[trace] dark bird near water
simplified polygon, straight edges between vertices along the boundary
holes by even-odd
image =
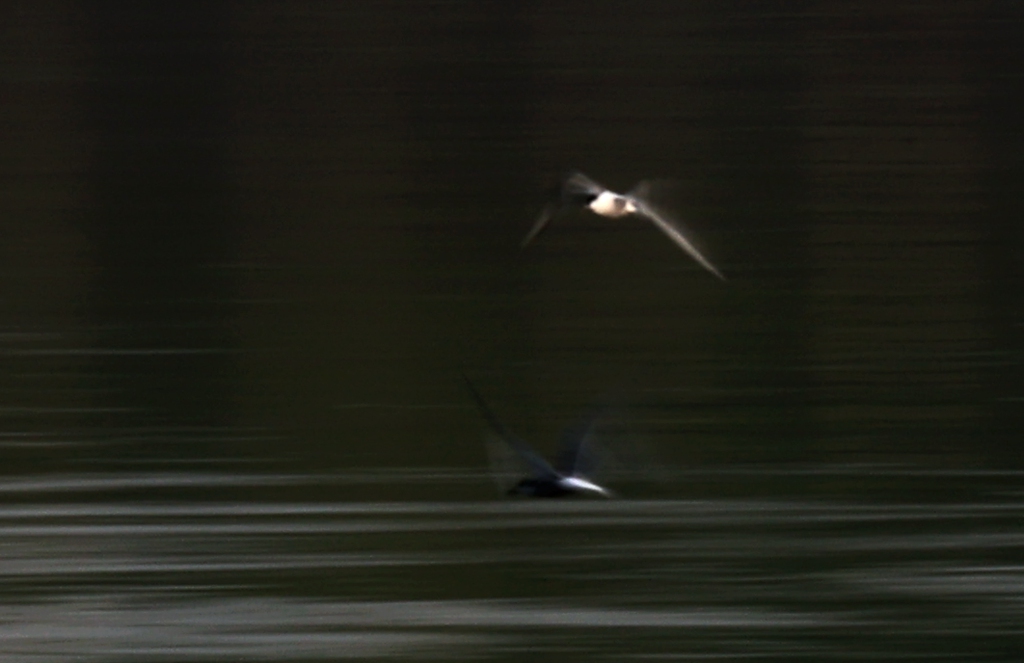
[[[594,468],[596,458],[589,444],[596,415],[589,417],[578,427],[567,430],[563,436],[562,447],[557,466],[553,466],[522,440],[510,432],[500,421],[471,382],[463,376],[467,388],[494,434],[510,447],[530,469],[531,476],[521,479],[509,490],[507,494],[534,497],[557,497],[586,494],[594,494],[611,498],[611,492],[588,479],[584,476]]]
[[[534,225],[521,243],[525,248],[536,236],[542,232],[553,218],[570,208],[587,208],[596,214],[610,218],[619,218],[632,215],[646,218],[702,266],[721,280],[725,280],[723,274],[702,255],[676,224],[664,213],[649,202],[650,182],[641,182],[626,195],[612,192],[578,171],[573,171],[564,178],[560,189],[542,211]]]

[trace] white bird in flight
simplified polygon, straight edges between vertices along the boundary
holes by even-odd
[[[619,218],[629,215],[644,217],[651,221],[675,243],[702,266],[721,280],[726,280],[722,273],[706,259],[684,235],[681,230],[662,213],[647,201],[649,183],[641,182],[628,194],[615,193],[598,184],[582,173],[574,171],[565,178],[556,199],[546,205],[534,225],[521,244],[524,248],[547,226],[550,220],[569,207],[585,207],[599,215],[611,218]]]
[[[471,382],[463,375],[467,388],[493,432],[517,454],[531,471],[531,476],[521,479],[508,490],[508,494],[530,497],[549,498],[588,494],[611,498],[612,492],[588,479],[586,475],[592,471],[597,463],[596,455],[590,444],[596,413],[586,419],[583,425],[566,431],[562,441],[562,448],[557,466],[550,463],[542,457],[525,442],[510,432],[500,421]]]

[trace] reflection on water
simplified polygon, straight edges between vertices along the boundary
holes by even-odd
[[[130,474],[20,478],[0,483],[0,582],[8,599],[0,617],[0,634],[7,660],[160,660],[293,660],[386,657],[460,659],[560,655],[620,658],[870,660],[941,657],[945,660],[1000,660],[1015,649],[1024,597],[1023,500],[1005,489],[1021,479],[1011,474],[928,476],[925,481],[957,484],[975,497],[965,502],[859,502],[799,498],[435,501],[254,501],[243,499],[257,485],[269,494],[300,487],[308,494],[328,494],[346,485],[368,487],[380,495],[412,477],[424,495],[450,492],[455,484],[486,492],[486,481],[471,473],[451,470],[337,475]],[[749,471],[749,481],[807,478],[878,480],[874,468],[809,468],[804,473]],[[725,482],[734,472],[691,473],[690,478]],[[173,488],[177,499],[154,499]]]

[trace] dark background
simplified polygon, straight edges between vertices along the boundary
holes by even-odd
[[[544,437],[610,389],[632,404],[639,427],[669,456],[682,463],[907,462],[956,468],[1021,466],[1021,13],[1014,3],[673,3],[395,2],[215,3],[13,3],[3,10],[2,274],[3,398],[9,434],[94,440],[121,438],[117,458],[282,457],[307,466],[477,465],[479,424],[459,387],[458,370],[470,372],[523,434]],[[731,280],[718,284],[644,224],[569,217],[525,252],[517,248],[548,187],[565,168],[578,168],[619,191],[649,177],[673,178],[689,229]],[[146,429],[175,430],[192,442],[212,431],[266,431],[238,447],[122,441]],[[68,460],[21,450],[27,466]]]

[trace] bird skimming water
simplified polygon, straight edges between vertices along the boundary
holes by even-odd
[[[579,172],[573,171],[565,178],[556,199],[546,205],[534,225],[521,244],[524,248],[547,226],[550,220],[568,208],[585,207],[599,215],[611,218],[618,218],[631,215],[647,218],[703,267],[720,279],[725,280],[721,272],[709,262],[683,234],[679,228],[648,201],[650,184],[642,181],[628,194],[620,194],[610,191]]]
[[[520,480],[509,490],[507,494],[534,497],[560,497],[572,495],[590,494],[611,497],[611,492],[586,478],[585,474],[591,470],[595,460],[592,452],[588,447],[594,417],[589,417],[579,429],[571,429],[564,434],[561,454],[557,468],[544,459],[522,440],[510,432],[499,420],[470,381],[463,376],[468,389],[482,414],[494,433],[515,452],[530,469],[532,476]]]

